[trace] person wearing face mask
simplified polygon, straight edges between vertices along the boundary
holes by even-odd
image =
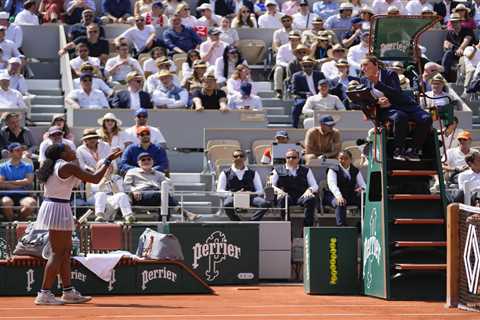
[[[360,195],[366,188],[366,184],[361,173],[352,163],[352,156],[351,152],[347,150],[344,150],[339,153],[338,158],[339,164],[338,169],[328,169],[327,178],[328,188],[329,190],[325,192],[324,199],[324,205],[330,205],[335,208],[336,220],[337,226],[347,226],[346,215],[346,206],[353,205],[360,207],[361,203]]]

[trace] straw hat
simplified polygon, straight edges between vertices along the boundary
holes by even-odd
[[[81,139],[82,141],[93,138],[100,138],[100,137],[96,131],[97,130],[92,128],[88,128],[83,130],[83,134]]]
[[[328,57],[333,58],[333,53],[336,51],[342,51],[344,54],[346,50],[339,44],[335,44],[332,48],[328,49],[327,54]]]
[[[429,80],[430,84],[431,83],[435,81],[436,82],[440,82],[445,86],[449,85],[448,84],[445,78],[439,73],[437,74],[436,74],[430,79]]]
[[[462,10],[467,11],[467,13],[470,13],[470,8],[466,7],[465,4],[461,3],[459,4],[457,4],[455,8],[453,10],[454,14],[455,13],[459,11],[463,11]]]
[[[99,125],[103,125],[103,122],[106,120],[112,120],[116,122],[118,127],[122,125],[122,121],[116,117],[114,113],[109,112],[109,113],[104,114],[102,118],[98,119],[97,122]]]

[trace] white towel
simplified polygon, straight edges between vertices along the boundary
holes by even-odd
[[[101,279],[107,282],[111,280],[113,270],[122,257],[127,256],[127,257],[138,258],[137,256],[127,251],[113,251],[113,252],[102,254],[88,254],[84,257],[82,256],[74,256],[73,258],[79,262],[84,266],[95,274]]]

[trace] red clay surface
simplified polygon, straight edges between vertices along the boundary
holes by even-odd
[[[237,287],[230,286],[226,287],[214,287],[215,295],[108,296],[95,297],[92,301],[84,305],[54,306],[34,306],[33,297],[0,297],[0,319],[133,319],[137,320],[150,319],[272,319],[399,319],[405,320],[416,319],[428,320],[433,319],[480,319],[480,314],[454,309],[445,308],[444,303],[436,302],[385,301],[380,299],[358,296],[312,296],[304,294],[302,286],[277,286]]]

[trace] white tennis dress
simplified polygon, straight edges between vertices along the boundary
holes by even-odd
[[[54,171],[47,181],[44,185],[44,200],[41,205],[35,225],[35,229],[44,230],[56,230],[65,231],[74,230],[75,226],[70,203],[71,193],[73,188],[79,180],[74,176],[64,179],[59,177],[59,171],[62,166],[68,162],[58,159],[54,167]]]

